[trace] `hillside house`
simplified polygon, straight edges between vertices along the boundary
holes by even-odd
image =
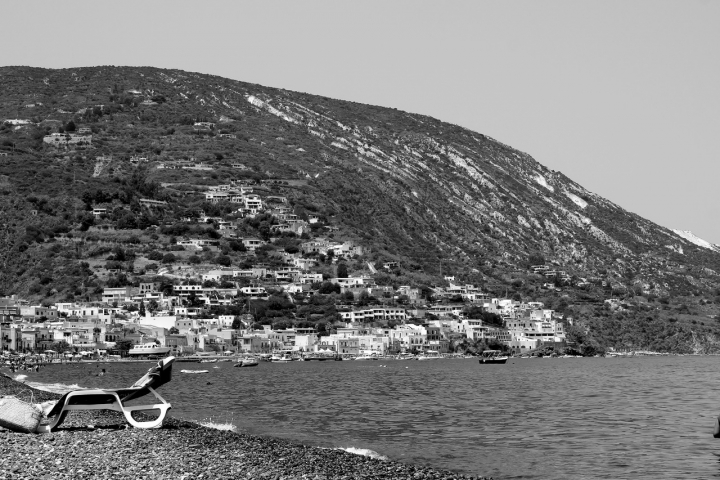
[[[203,239],[191,239],[187,240],[180,240],[175,243],[181,246],[188,247],[192,247],[200,250],[204,247],[215,247],[219,245],[219,240]]]
[[[67,133],[53,133],[44,137],[43,138],[43,142],[52,146],[66,146],[71,145],[92,144],[92,135],[82,135]]]
[[[168,206],[168,203],[165,201],[161,201],[149,199],[142,198],[138,200],[140,201],[139,202],[142,206],[150,208],[164,208]]]
[[[111,304],[114,302],[122,303],[130,300],[133,294],[132,287],[121,287],[119,288],[104,288],[102,296],[102,301],[105,303]]]
[[[204,195],[207,202],[213,203],[217,203],[221,201],[227,201],[230,199],[230,195],[226,192],[209,192]]]
[[[207,122],[195,122],[193,126],[194,130],[211,130],[215,128],[215,123]]]
[[[252,299],[259,299],[268,300],[269,296],[264,287],[256,286],[246,286],[248,287],[243,287],[239,290],[243,295]]]
[[[256,194],[248,194],[244,196],[243,202],[245,209],[253,212],[254,213],[258,213],[262,208],[262,201],[260,197]]]
[[[266,243],[266,242],[256,238],[243,238],[242,241],[243,244],[248,251],[253,251]]]

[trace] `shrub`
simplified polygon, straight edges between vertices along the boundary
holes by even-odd
[[[152,251],[145,256],[150,260],[155,261],[159,261],[163,260],[163,256],[160,252],[156,251]]]
[[[216,258],[216,263],[223,266],[229,267],[232,263],[232,262],[231,258],[225,255],[221,255]]]

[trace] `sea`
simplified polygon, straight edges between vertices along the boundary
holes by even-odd
[[[696,479],[720,477],[720,440],[712,437],[713,422],[720,413],[720,358],[712,356],[660,356],[656,357],[512,359],[505,365],[481,365],[476,359],[345,361],[264,363],[252,368],[234,368],[232,363],[175,363],[172,381],[158,390],[173,406],[170,415],[254,435],[277,437],[323,448],[341,448],[359,454],[498,479]],[[76,364],[72,365],[51,365],[36,373],[26,373],[29,385],[63,392],[70,388],[122,387],[131,385],[152,365],[147,363]],[[180,373],[184,370],[208,370],[202,374]],[[103,367],[107,374],[97,376]]]

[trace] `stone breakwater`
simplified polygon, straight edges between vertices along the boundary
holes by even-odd
[[[149,479],[198,479],[231,478],[281,480],[360,479],[395,479],[436,480],[463,479],[490,480],[485,477],[468,476],[446,471],[374,459],[337,450],[324,449],[281,440],[212,429],[167,416],[163,428],[150,430],[127,428],[121,414],[110,411],[71,413],[58,431],[48,434],[23,434],[0,429],[0,479],[97,479],[120,478]],[[33,389],[0,374],[0,395],[15,395],[28,400],[32,391],[34,404],[58,399],[60,395]]]

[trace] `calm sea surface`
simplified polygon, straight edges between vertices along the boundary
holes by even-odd
[[[394,460],[448,469],[464,473],[490,475],[498,479],[609,479],[709,478],[720,477],[720,441],[711,437],[713,421],[720,412],[720,357],[670,357],[614,359],[511,359],[507,365],[480,365],[474,360],[301,362],[282,364],[261,363],[257,368],[233,368],[231,363],[205,364],[175,363],[172,381],[158,391],[173,404],[172,415],[188,419],[235,423],[239,431],[289,439],[316,446],[370,449]],[[74,384],[84,387],[118,387],[131,385],[151,364],[94,364],[75,366],[51,366],[29,375],[28,382]],[[180,369],[209,369],[210,373],[198,375],[181,374]],[[93,376],[103,366],[109,371],[105,377]]]

